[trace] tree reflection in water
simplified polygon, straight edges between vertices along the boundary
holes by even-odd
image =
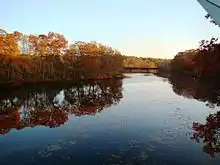
[[[13,90],[10,91],[6,90],[0,96],[0,134],[4,134],[8,133],[11,129],[15,129],[19,130],[28,127],[43,126],[47,126],[51,128],[58,127],[68,121],[68,116],[71,114],[78,116],[85,115],[94,115],[99,112],[100,112],[105,108],[109,107],[118,103],[122,97],[122,80],[113,80],[102,80],[100,81],[83,83],[72,86],[73,85],[57,86],[44,86],[36,88],[29,88]]]
[[[179,95],[189,98],[193,98],[206,103],[206,105],[210,107],[210,108],[219,107],[220,105],[220,85],[219,81],[211,81],[202,82],[192,78],[187,77],[183,77],[172,75],[169,76],[169,81],[172,85],[173,89],[173,91]],[[192,126],[193,130],[193,136],[190,138],[198,142],[203,142],[204,146],[203,147],[203,151],[207,153],[211,156],[214,157],[215,155],[220,153],[220,111],[217,112],[213,114],[211,114],[206,118],[206,122],[204,123],[198,123],[194,122]]]
[[[220,153],[220,111],[218,111],[218,112],[214,114],[210,114],[206,119],[206,120],[205,124],[197,123],[193,123],[193,127],[194,133],[192,139],[196,140],[198,142],[202,141],[204,144],[203,151],[211,155],[213,158],[215,155],[215,153]]]
[[[172,85],[173,90],[176,94],[189,98],[198,99],[196,100],[201,101],[207,103],[206,105],[210,107],[210,108],[214,108],[216,106],[220,106],[220,97],[219,99],[220,91],[220,85],[219,81],[212,80],[202,81],[197,80],[194,78],[185,76],[180,76],[170,75],[169,77],[169,81]]]

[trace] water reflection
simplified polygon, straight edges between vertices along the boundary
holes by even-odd
[[[169,81],[172,85],[173,91],[177,94],[188,98],[192,98],[206,103],[207,106],[211,108],[218,107],[220,106],[220,85],[219,81],[199,81],[195,79],[188,77],[184,77],[172,75],[168,77]],[[217,112],[209,115],[206,119],[205,123],[202,123],[194,122],[192,126],[193,131],[193,135],[190,139],[194,140],[199,143],[202,142],[203,144],[203,151],[207,153],[211,156],[213,157],[217,154],[220,153],[220,111],[217,111]]]
[[[220,85],[219,81],[212,80],[212,81],[206,80],[208,81],[200,81],[194,78],[189,77],[185,76],[180,76],[172,75],[172,73],[169,77],[169,81],[172,85],[173,91],[177,94],[188,98],[192,98],[207,103],[206,105],[210,107],[210,108],[214,108],[216,106],[220,106],[220,96],[219,98],[220,92]]]
[[[68,115],[73,115],[77,116],[86,115],[94,115],[100,112],[105,108],[109,107],[118,103],[122,97],[122,80],[101,80],[103,81],[89,82],[75,85],[55,86],[43,86],[35,88],[31,87],[21,88],[16,89],[10,91],[5,89],[5,92],[1,93],[0,98],[0,134],[4,134],[8,133],[11,129],[15,129],[20,130],[27,127],[46,126],[51,128],[58,127],[68,121]]]
[[[204,124],[198,123],[193,123],[193,127],[194,133],[192,139],[196,140],[198,142],[203,142],[204,146],[203,147],[203,151],[207,153],[213,157],[217,154],[220,153],[220,111],[216,112],[218,113],[211,114],[206,118],[206,122]]]

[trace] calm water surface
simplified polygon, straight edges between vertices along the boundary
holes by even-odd
[[[187,81],[186,79],[174,78],[164,78],[149,74],[130,74],[131,78],[120,80],[108,80],[76,85],[43,86],[37,88],[31,87],[2,91],[0,98],[0,156],[1,164],[44,165],[55,164],[99,165],[122,164],[129,165],[133,164],[142,165],[184,165],[188,164],[197,165],[220,165],[220,159],[218,155],[220,151],[220,140],[219,125],[220,118],[218,114],[218,91],[216,85],[208,86],[203,86],[193,80]],[[203,124],[208,123],[196,128],[192,127],[194,122]],[[207,117],[213,113],[213,119],[207,121]]]

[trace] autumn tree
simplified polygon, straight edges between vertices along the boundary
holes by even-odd
[[[201,41],[200,47],[199,50],[194,59],[195,64],[195,68],[198,76],[203,77],[214,77],[219,75],[220,71],[220,44],[216,42],[219,40],[215,38],[213,38],[209,41],[204,41],[206,40]]]
[[[122,67],[123,57],[119,51],[103,44],[95,42],[88,42],[78,41],[68,46],[67,40],[61,34],[50,32],[48,34],[32,35],[26,35],[18,32],[8,33],[2,31],[0,37],[1,37],[0,44],[0,57],[1,61],[0,66],[0,81],[7,83],[22,83],[26,82],[31,83],[36,82],[72,80],[86,79],[106,78],[122,74]]]
[[[10,33],[4,33],[3,30],[0,34],[0,54],[5,55],[19,55],[19,47],[17,42],[20,36],[20,33],[15,31],[16,32]]]
[[[183,52],[179,52],[174,58],[175,59],[171,60],[170,66],[171,70],[173,73],[188,74],[192,75],[195,74],[194,71],[194,59],[197,52],[197,49],[190,49],[192,50],[187,50]]]
[[[78,41],[71,45],[72,49],[73,48],[77,51],[77,55],[94,56],[98,56],[103,54],[105,49],[107,49],[104,46],[95,42],[86,42]]]
[[[57,33],[49,32],[48,35],[43,34],[37,35],[39,36],[31,35],[29,36],[29,40],[33,46],[34,52],[37,55],[59,55],[65,53],[67,46],[68,42],[67,41],[64,37],[63,35]]]
[[[157,68],[159,65],[161,63],[165,61],[166,61],[166,59],[152,58],[137,57],[133,56],[124,56],[123,66],[126,67],[135,67],[139,68],[140,66],[140,68],[144,67],[149,68]]]

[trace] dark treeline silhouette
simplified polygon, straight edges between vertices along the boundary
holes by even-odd
[[[179,52],[170,63],[170,67],[172,72],[177,74],[181,74],[190,75],[199,78],[215,78],[219,77],[220,69],[220,45],[215,38],[213,38],[209,41],[202,40],[199,48],[197,49],[188,50],[184,52]]]
[[[179,74],[188,75],[202,79],[213,78],[215,79],[211,81],[215,81],[216,78],[219,78],[220,72],[220,43],[218,42],[218,38],[211,38],[211,40],[201,40],[199,48],[195,49],[187,50],[183,52],[179,52],[174,58],[175,59],[171,60],[169,68],[172,73]],[[212,24],[217,25],[213,18],[207,13],[204,17],[209,20]]]
[[[220,82],[218,81],[206,81],[198,79],[193,78],[188,76],[182,76],[174,74],[175,75],[171,74],[168,78],[169,81],[172,85],[173,91],[177,94],[185,97],[190,98],[196,99],[204,103],[211,108],[218,107],[220,106],[220,97],[219,99],[220,91]],[[206,119],[205,123],[202,123],[194,122],[192,126],[193,131],[193,135],[191,139],[196,141],[197,142],[202,142],[203,144],[203,151],[207,153],[211,156],[214,157],[215,155],[220,153],[220,111],[217,111],[217,112],[209,115]]]
[[[50,87],[42,85],[42,87],[38,86],[36,89],[32,87],[28,88],[18,88],[5,93],[1,93],[0,98],[0,134],[4,134],[8,133],[11,129],[15,129],[19,130],[28,127],[43,126],[54,127],[58,127],[63,124],[68,120],[68,116],[71,115],[79,116],[84,115],[94,115],[100,112],[104,109],[118,103],[122,97],[122,82],[119,78],[119,80],[110,79],[112,80],[99,80],[95,82],[90,81],[75,85],[52,86]]]
[[[108,46],[94,42],[86,42],[78,41],[69,45],[67,41],[63,35],[57,33],[49,32],[48,34],[32,35],[25,35],[16,31],[11,33],[1,30],[0,33],[0,83],[8,83],[39,82],[72,80],[85,79],[95,79],[108,78],[117,75],[121,75],[123,60],[124,58],[119,51]]]

